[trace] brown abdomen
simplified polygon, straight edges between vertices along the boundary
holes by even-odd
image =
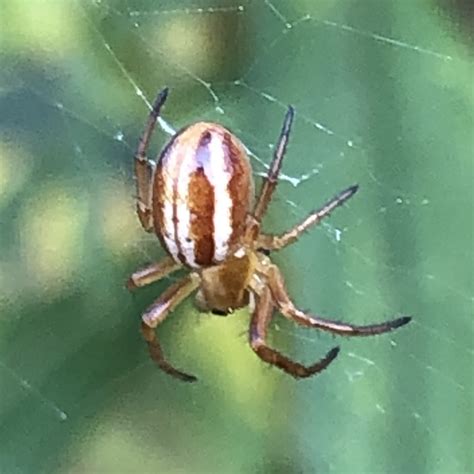
[[[217,124],[199,122],[178,132],[159,157],[153,185],[153,212],[155,231],[167,251],[175,260],[193,268],[205,267],[222,262],[237,249],[244,230],[246,218],[253,198],[253,182],[249,160],[242,145],[230,131]]]

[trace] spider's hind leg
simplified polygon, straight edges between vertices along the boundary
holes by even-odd
[[[135,154],[134,163],[136,184],[137,198],[136,210],[141,224],[145,231],[150,232],[153,230],[153,219],[151,206],[152,196],[152,184],[155,167],[155,163],[147,158],[147,153],[153,132],[162,107],[166,100],[168,92],[168,88],[164,88],[158,95],[149,114],[145,129],[141,137]]]
[[[293,107],[289,106],[287,110],[277,144],[276,144],[272,161],[266,177],[264,178],[263,183],[252,214],[257,222],[261,223],[272,197],[274,191],[278,183],[278,178],[281,168],[282,163],[286,150],[290,134],[295,112]]]

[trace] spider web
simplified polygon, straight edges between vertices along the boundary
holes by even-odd
[[[192,1],[168,2],[93,0],[60,4],[11,2],[10,24],[5,24],[1,92],[0,148],[1,295],[0,340],[2,472],[135,470],[181,472],[467,472],[472,470],[473,325],[472,192],[472,67],[460,24],[452,11],[437,9],[429,2]],[[148,361],[136,328],[140,312],[178,275],[130,297],[120,286],[128,273],[163,254],[153,237],[140,230],[134,211],[131,163],[136,143],[157,90],[166,85],[172,89],[152,147],[157,151],[177,128],[197,120],[215,120],[231,128],[248,147],[257,180],[265,174],[287,105],[292,103],[298,112],[279,187],[264,225],[268,232],[284,231],[346,186],[359,182],[360,192],[331,218],[273,258],[283,270],[291,296],[300,307],[325,316],[359,324],[378,322],[406,313],[415,318],[409,326],[386,336],[356,340],[337,338],[295,327],[275,316],[270,343],[305,363],[314,360],[338,344],[342,353],[325,373],[309,381],[296,383],[275,370],[265,370],[245,343],[249,314],[244,310],[226,319],[199,314],[187,300],[160,329],[170,360],[201,378],[192,388],[158,374]]]

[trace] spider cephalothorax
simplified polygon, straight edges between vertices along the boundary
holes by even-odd
[[[247,305],[252,298],[255,302],[250,325],[249,337],[251,347],[262,360],[278,367],[296,378],[308,377],[326,368],[338,354],[339,348],[335,347],[313,365],[305,366],[290,359],[268,346],[266,342],[267,329],[275,308],[288,318],[302,325],[348,336],[364,336],[385,333],[408,323],[411,318],[406,316],[379,324],[357,326],[336,322],[305,313],[297,308],[287,294],[282,273],[269,257],[271,251],[278,250],[293,242],[309,227],[316,224],[351,197],[359,188],[355,185],[347,188],[284,234],[276,236],[261,232],[261,223],[277,183],[293,120],[294,110],[289,106],[269,170],[254,205],[254,190],[251,167],[244,147],[230,131],[215,123],[198,122],[179,131],[162,151],[156,165],[147,159],[146,153],[155,124],[169,91],[165,88],[156,99],[135,156],[135,172],[137,183],[137,211],[141,224],[146,231],[156,233],[168,255],[161,261],[135,272],[129,279],[128,288],[145,286],[160,279],[184,266],[191,270],[187,276],[170,286],[142,315],[142,333],[148,345],[151,357],[162,370],[185,381],[195,381],[196,377],[177,370],[165,358],[154,330],[184,298],[197,290],[196,303],[200,309],[222,315]]]

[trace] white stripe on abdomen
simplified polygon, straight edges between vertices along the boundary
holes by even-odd
[[[233,203],[228,191],[228,184],[232,176],[231,170],[226,168],[225,147],[221,135],[213,133],[212,138],[209,144],[210,156],[210,160],[204,168],[206,176],[214,190],[214,213],[213,217],[214,235],[214,261],[219,262],[223,261],[226,257],[229,249],[229,242],[232,232],[232,209]]]

